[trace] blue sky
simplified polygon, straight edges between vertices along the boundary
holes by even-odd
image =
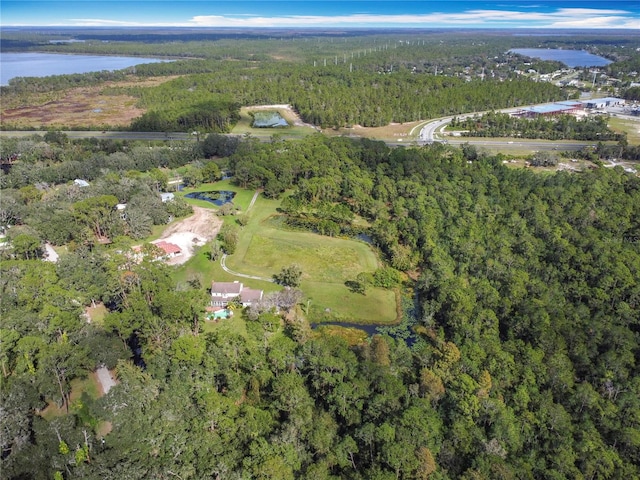
[[[0,26],[161,26],[212,27],[245,27],[249,28],[270,27],[310,28],[317,27],[360,28],[364,27],[419,28],[541,28],[619,29],[623,28],[640,29],[640,0],[579,1],[575,0],[515,1],[412,1],[350,1],[328,0],[253,1],[145,0],[83,0],[61,1],[2,0],[0,4]]]

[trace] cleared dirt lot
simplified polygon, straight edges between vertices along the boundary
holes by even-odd
[[[162,240],[179,246],[182,252],[182,254],[169,260],[168,263],[173,265],[182,264],[192,257],[196,248],[205,244],[217,235],[222,224],[222,220],[216,215],[214,211],[206,208],[194,206],[194,214],[167,227],[159,240]]]

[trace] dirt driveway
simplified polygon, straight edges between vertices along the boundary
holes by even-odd
[[[182,254],[169,260],[167,263],[173,265],[182,264],[192,257],[196,247],[204,245],[218,234],[223,221],[216,215],[214,210],[201,207],[193,206],[194,214],[167,227],[158,241],[162,240],[179,246],[182,252]]]

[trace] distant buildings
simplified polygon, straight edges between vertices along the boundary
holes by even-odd
[[[565,101],[561,102],[557,102],[539,105],[523,108],[512,114],[515,116],[525,117],[552,116],[568,114],[575,114],[582,111],[584,108],[583,103],[578,101]]]
[[[599,109],[607,107],[611,107],[622,106],[625,104],[625,100],[620,98],[610,97],[603,98],[593,99],[583,102],[586,108],[593,109]]]

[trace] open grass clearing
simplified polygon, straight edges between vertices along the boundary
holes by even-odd
[[[305,281],[300,285],[310,301],[309,306],[308,320],[312,323],[323,322],[343,322],[367,324],[393,324],[396,320],[396,300],[394,291],[377,288],[368,288],[365,295],[351,292],[344,284],[336,284],[320,282]]]
[[[229,267],[249,274],[268,277],[290,264],[299,264],[303,271],[302,279],[318,282],[343,284],[346,280],[353,279],[362,271],[374,271],[378,264],[375,256],[367,244],[355,241],[325,237],[311,233],[286,231],[267,228],[254,234],[248,247],[242,257],[235,255],[229,258],[227,263]]]
[[[279,200],[270,200],[260,196],[249,213],[249,223],[240,230],[240,237],[234,254],[227,257],[226,264],[231,270],[245,274],[269,278],[286,266],[297,263],[303,271],[301,289],[310,302],[310,321],[347,321],[357,323],[394,323],[396,315],[396,305],[394,292],[388,290],[372,288],[367,290],[367,295],[355,294],[345,286],[345,281],[352,280],[361,272],[372,272],[380,266],[377,256],[368,244],[355,240],[327,237],[308,232],[290,231],[276,228],[271,220],[274,215],[278,215]],[[237,277],[223,271],[219,262],[212,262],[207,255],[207,247],[203,247],[197,254],[175,272],[175,279],[181,284],[197,277],[205,289],[213,281],[241,281],[249,287],[263,289],[266,293],[281,288],[273,283]]]
[[[613,131],[627,134],[627,140],[630,145],[640,145],[640,118],[637,120],[615,117],[611,117],[608,121],[608,125]]]
[[[178,283],[183,285],[191,280],[198,279],[203,288],[210,289],[212,281],[228,282],[241,281],[245,286],[256,289],[262,289],[266,293],[279,290],[281,288],[274,283],[251,279],[241,278],[228,273],[223,270],[219,261],[211,261],[208,254],[209,250],[207,246],[203,247],[188,261],[175,270],[173,277]]]
[[[350,128],[344,127],[335,129],[331,128],[323,129],[322,133],[328,136],[349,136],[366,138],[374,140],[380,140],[388,142],[406,142],[409,146],[417,139],[420,129],[415,129],[412,134],[411,132],[417,125],[429,123],[424,121],[413,121],[415,122],[397,123],[392,123],[388,125],[379,127],[365,127],[358,125],[354,125]]]
[[[90,319],[91,323],[102,326],[106,315],[108,312],[108,310],[104,304],[100,302],[94,305],[96,306],[90,306],[85,308],[85,315]]]
[[[326,335],[342,337],[351,346],[355,346],[360,345],[366,342],[368,335],[364,330],[353,328],[343,327],[335,325],[325,325],[323,326],[319,326],[316,331],[316,335]]]

